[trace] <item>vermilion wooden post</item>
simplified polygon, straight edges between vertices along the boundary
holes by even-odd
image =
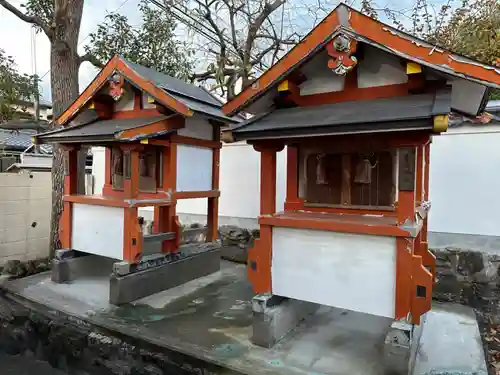
[[[78,192],[78,159],[77,161],[79,147],[75,145],[66,145],[60,145],[63,154],[64,170],[64,195],[76,195]],[[69,249],[71,248],[72,224],[72,202],[64,201],[63,206],[63,210],[60,221],[59,230],[59,234],[62,247]]]
[[[298,180],[298,150],[297,146],[289,145],[287,147],[287,165],[286,188],[286,194],[285,211],[293,211],[299,201]]]
[[[103,191],[107,189],[111,189],[112,187],[112,175],[113,171],[112,170],[111,149],[110,147],[106,147],[105,150],[105,163],[104,174],[105,174],[104,178],[104,182]]]
[[[403,225],[414,220],[415,212],[415,194],[416,172],[417,167],[416,156],[417,152],[415,147],[398,148],[398,165],[399,163],[397,220],[399,225]],[[414,241],[412,238],[396,238],[396,280],[395,303],[395,313],[396,319],[406,318],[411,309],[412,291],[412,272]]]
[[[264,149],[261,151],[260,182],[260,190],[261,204],[260,211],[261,215],[271,214],[275,213],[276,205],[276,150],[272,149]]]
[[[122,145],[123,155],[124,195],[124,199],[136,199],[139,193],[139,153],[142,145]],[[138,207],[125,207],[124,212],[124,259],[130,262],[135,262],[140,254],[140,249],[142,249],[142,233],[138,224]]]
[[[260,238],[255,240],[253,248],[249,249],[248,256],[248,276],[255,293],[268,293],[272,292],[271,268],[272,252],[272,227],[267,225],[260,225]],[[254,149],[260,152],[261,156],[260,175],[260,211],[261,215],[270,215],[276,212],[276,166],[277,152],[284,148],[268,147],[258,145],[254,145]]]
[[[417,152],[416,157],[417,161],[416,174],[416,204],[419,205],[423,200],[423,185],[424,173],[423,169],[424,149],[425,146],[422,145],[417,147]]]
[[[176,200],[172,197],[176,189],[177,169],[177,143],[171,143],[164,151],[163,178],[163,191],[171,193],[171,204],[167,206],[155,206],[154,211],[154,233],[174,232],[178,233],[176,211]],[[176,250],[179,239],[171,240],[163,241],[162,248],[162,252],[171,252]]]
[[[218,213],[219,197],[213,197],[208,199],[207,226],[207,234],[206,238],[207,242],[215,241],[218,237]],[[212,150],[213,154],[212,161],[212,190],[217,191],[219,190],[219,186],[220,154],[221,148],[216,148]],[[220,127],[217,125],[213,125],[214,137],[213,135],[214,140],[220,143]]]

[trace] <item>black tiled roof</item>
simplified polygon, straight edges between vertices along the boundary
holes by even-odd
[[[0,129],[0,147],[8,150],[23,151],[30,147],[32,144],[32,139],[36,132],[27,130],[19,131],[14,131],[10,130]],[[41,148],[43,152],[48,153],[52,152],[52,145],[42,145]]]
[[[400,97],[338,103],[307,107],[299,107],[284,109],[278,109],[261,116],[257,116],[233,128],[232,132],[237,140],[252,139],[268,136],[273,137],[315,134],[335,134],[376,131],[388,131],[432,128],[432,116],[450,113],[451,97],[451,90],[444,90],[437,93],[414,95]]]
[[[205,89],[183,81],[138,64],[133,63],[123,58],[120,59],[143,78],[151,82],[185,105],[192,110],[217,119],[229,121],[234,123],[239,122],[239,118],[233,118],[225,116],[221,109],[223,103]]]
[[[154,83],[157,86],[167,91],[190,97],[193,99],[209,104],[216,107],[221,107],[221,103],[213,96],[205,90],[194,85],[189,84],[178,79],[159,72],[150,68],[131,62],[123,58],[121,58],[125,63],[143,78]]]
[[[57,142],[61,141],[68,142],[103,141],[116,141],[123,131],[147,125],[167,119],[167,116],[156,116],[139,118],[123,119],[115,119],[89,122],[76,125],[40,134],[37,138],[42,142]]]

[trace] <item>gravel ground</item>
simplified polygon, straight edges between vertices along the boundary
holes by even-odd
[[[52,368],[48,363],[24,357],[13,356],[9,356],[0,354],[0,374],[3,375],[66,375],[66,373],[56,369]]]

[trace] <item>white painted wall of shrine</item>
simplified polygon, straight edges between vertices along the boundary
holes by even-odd
[[[430,188],[432,207],[429,220],[429,230],[436,232],[441,232],[500,236],[500,199],[498,195],[500,188],[500,175],[497,170],[500,165],[500,126],[484,126],[481,131],[473,127],[462,127],[458,129],[451,129],[445,134],[434,138],[431,148],[431,167]],[[256,227],[256,218],[259,214],[260,166],[259,155],[252,147],[243,143],[225,144],[221,150],[220,179],[221,197],[219,211],[221,224],[229,223],[246,227]],[[206,199],[189,199],[178,202],[178,211],[183,221],[196,221],[203,222],[207,208]],[[285,195],[286,154],[284,150],[278,155],[277,190],[277,210],[282,210]],[[100,190],[103,182],[104,152],[94,149],[94,172],[96,180],[96,193]],[[148,212],[142,211],[147,216]]]

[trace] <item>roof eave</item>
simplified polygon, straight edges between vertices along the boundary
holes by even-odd
[[[101,135],[97,136],[96,135],[88,136],[62,137],[51,137],[49,138],[37,137],[37,144],[71,143],[84,143],[86,144],[102,142],[119,142],[121,141],[115,138],[114,134],[109,134],[105,135]]]
[[[257,131],[234,130],[230,135],[234,142],[243,141],[295,138],[300,138],[324,136],[332,136],[356,134],[365,134],[391,132],[421,131],[424,130],[432,131],[433,127],[433,117],[425,117],[427,118],[416,119],[408,121],[397,121],[367,124],[368,126],[364,128],[359,128],[360,123],[355,123],[347,125],[322,125],[284,129],[272,129]],[[406,123],[407,127],[398,126]]]

